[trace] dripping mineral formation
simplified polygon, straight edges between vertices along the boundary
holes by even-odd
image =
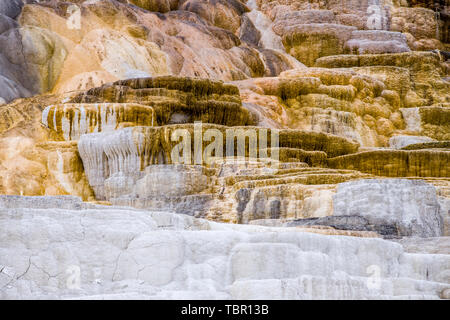
[[[450,299],[450,67],[449,8],[445,1],[262,0],[176,1],[145,0],[49,1],[0,0],[0,299]]]

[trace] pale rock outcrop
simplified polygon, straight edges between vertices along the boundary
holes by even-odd
[[[446,255],[450,250],[450,237],[446,236],[442,237],[431,237],[427,238],[413,237],[403,237],[405,238],[394,240],[401,244],[404,248],[405,252],[412,253],[440,254]]]
[[[405,78],[409,79],[409,74],[402,75],[401,80],[391,80],[395,77],[399,78],[397,70],[386,69],[368,68],[343,69],[311,68],[295,69],[283,72],[276,78],[262,78],[233,82],[239,87],[244,105],[257,113],[260,125],[267,126],[284,127],[335,134],[357,142],[362,146],[386,146],[389,138],[396,130],[404,129],[404,122],[398,109],[402,102],[401,98],[409,89],[408,84],[401,81]]]
[[[250,127],[228,127],[209,124],[184,124],[182,125],[170,125],[159,127],[131,127],[111,132],[105,132],[82,135],[78,143],[78,147],[90,184],[93,188],[98,199],[105,200],[104,184],[106,179],[120,172],[130,176],[134,179],[140,178],[145,168],[155,164],[175,164],[179,163],[190,164],[195,164],[195,140],[212,133],[216,138],[214,148],[224,156],[238,156],[238,149],[228,149],[227,142],[234,135],[242,140],[247,149],[249,144],[245,138],[249,131],[256,138],[262,135],[266,136],[270,139],[274,133],[269,129]],[[306,161],[313,165],[317,165],[324,162],[327,152],[331,156],[349,153],[356,150],[358,145],[337,136],[292,130],[283,130],[278,133],[279,144],[272,144],[271,140],[267,140],[265,146],[259,143],[256,156],[267,149],[265,157],[272,156],[270,152],[276,151],[282,161],[287,161],[291,158],[297,161]],[[209,146],[206,142],[202,144],[202,155]],[[284,154],[287,150],[292,149],[290,157]],[[322,150],[322,153],[314,151],[307,150]],[[177,159],[180,155],[181,150],[183,158]],[[173,151],[178,149],[178,155]],[[275,149],[280,146],[281,150]],[[179,137],[183,137],[182,142]],[[204,158],[205,163],[208,158]]]
[[[182,165],[172,166],[160,165],[162,166],[150,166],[146,168],[144,178],[137,181],[136,190],[137,196],[140,198],[148,198],[154,196],[182,196],[199,193],[209,188],[208,181],[208,177],[201,166],[186,167]],[[170,184],[166,183],[170,180]]]
[[[167,58],[165,53],[160,50],[159,46],[152,42],[145,41],[141,39],[136,39],[113,30],[94,30],[85,35],[80,45],[89,50],[96,56],[102,68],[116,78],[121,79],[139,78],[162,75],[166,75],[170,73],[167,64]]]
[[[352,53],[362,54],[369,53],[391,53],[410,52],[406,39],[406,36],[401,33],[377,30],[362,31],[358,30],[351,33],[351,39],[346,42],[345,47],[347,49]]]
[[[123,298],[146,299],[203,299],[207,298],[238,299],[437,299],[449,288],[448,273],[450,262],[447,254],[406,253],[400,244],[380,239],[317,234],[291,228],[270,228],[258,226],[241,226],[220,224],[186,216],[117,207],[33,209],[19,199],[15,199],[16,208],[0,208],[0,224],[3,231],[0,236],[0,294],[3,299],[27,298],[68,299],[104,299]],[[48,200],[56,205],[58,201]]]
[[[440,206],[436,194],[436,190],[433,186],[421,181],[394,179],[376,179],[342,183],[338,185],[336,193],[333,198],[334,216],[360,217],[366,220],[368,225],[372,225],[382,234],[394,236],[406,236],[435,237],[443,235],[443,219],[440,213]]]
[[[357,28],[353,27],[337,24],[315,23],[309,24],[297,24],[292,26],[274,27],[274,31],[281,36],[282,34],[283,43],[287,52],[296,58],[301,62],[308,66],[313,66],[316,60],[321,57],[343,54],[345,43],[352,37],[352,33]]]
[[[21,6],[17,5],[22,1],[2,1],[0,4],[0,97],[5,103],[20,97],[27,97],[38,92],[37,85],[33,82],[37,80],[36,76],[28,66],[22,51],[22,41],[19,24],[14,20],[21,10]]]
[[[65,196],[22,196],[4,195],[0,195],[0,208],[5,209],[31,208],[36,209],[49,209],[56,208],[70,210],[84,210],[97,207],[102,208],[101,206],[96,206],[96,205],[85,202],[79,197],[67,195]]]
[[[27,26],[20,28],[22,42],[23,54],[28,66],[37,73],[39,78],[38,83],[40,93],[51,91],[56,84],[61,72],[68,53],[63,40],[59,35],[46,29],[32,26]]]
[[[112,176],[120,171],[127,173],[134,173],[138,174],[141,168],[141,160],[138,147],[138,142],[133,135],[132,128],[127,128],[122,130],[114,131],[107,135],[101,133],[97,133],[86,135],[82,135],[78,144],[78,148],[89,182],[95,193],[97,199],[104,200],[105,196],[104,186],[105,180],[108,176]]]
[[[81,135],[88,133],[111,131],[118,129],[121,125],[136,126],[142,125],[147,126],[157,125],[156,119],[156,115],[152,107],[138,104],[126,104],[103,103],[101,104],[68,104],[54,105],[46,107],[42,113],[42,123],[47,127],[63,137],[65,141],[72,140],[78,140]]]
[[[261,202],[254,210],[258,214],[253,214],[251,222],[245,215],[245,222],[252,224],[282,227],[313,228],[337,230],[353,232],[355,236],[364,236],[364,232],[374,232],[386,238],[417,237],[439,237],[447,234],[448,207],[437,194],[435,187],[422,181],[411,180],[391,179],[376,180],[372,179],[365,179],[340,183],[335,186],[327,185],[303,186],[303,190],[314,189],[320,192],[312,194],[312,199],[321,204],[315,207],[305,199],[299,203],[301,207],[300,214],[294,215],[295,209],[292,204],[288,210],[289,214],[276,215],[272,204],[272,215],[263,213],[264,207]],[[240,190],[248,192],[247,203],[253,190]],[[269,196],[276,200],[276,192],[272,191]],[[260,195],[264,188],[254,190]],[[286,187],[284,198],[289,198]],[[283,206],[278,205],[278,214]],[[290,199],[291,205],[296,199]],[[447,240],[442,239],[444,246]],[[295,186],[299,191],[301,186]],[[282,205],[283,198],[279,201]],[[406,239],[404,243],[410,243]],[[259,200],[263,199],[259,196]]]
[[[420,132],[421,130],[421,117],[419,112],[419,108],[401,108],[400,111],[402,113],[404,120],[405,118],[406,128],[407,130],[413,132]]]
[[[239,189],[235,194],[236,201],[237,221],[240,223],[248,223],[253,220],[268,219],[290,219],[327,216],[331,214],[333,209],[332,198],[335,186],[331,185],[311,185],[296,184],[288,186],[279,185],[253,188],[255,189],[245,188]]]

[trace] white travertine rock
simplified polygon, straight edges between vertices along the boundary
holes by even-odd
[[[407,126],[406,128],[408,131],[419,132],[421,131],[421,118],[419,110],[419,108],[415,107],[417,108],[400,108],[400,111],[402,114]]]
[[[245,14],[252,22],[257,30],[260,32],[261,36],[259,43],[262,47],[269,49],[273,49],[277,50],[284,51],[284,48],[280,36],[276,35],[272,30],[272,23],[261,11],[255,10],[250,11],[252,12]]]
[[[444,220],[444,235],[446,236],[450,236],[450,198],[446,197],[439,197],[439,201],[441,208],[441,213]]]
[[[408,46],[405,35],[399,32],[393,32],[378,30],[357,30],[352,32],[351,39],[346,42],[345,47],[352,52],[356,52],[359,54],[368,54],[391,53],[398,53],[411,51]]]
[[[389,146],[392,148],[397,149],[401,149],[409,145],[422,143],[426,143],[435,141],[437,141],[429,137],[423,136],[410,136],[400,135],[398,136],[394,136],[389,139]]]
[[[143,150],[144,146],[142,145],[143,137],[141,133],[131,128],[124,129],[106,133],[98,133],[82,135],[79,141],[78,147],[89,182],[99,200],[112,200],[116,198],[147,199],[154,197],[178,197],[198,193],[207,188],[209,182],[201,166],[167,165],[153,165],[145,168],[141,167]],[[131,205],[130,201],[124,203]]]
[[[413,254],[405,252],[400,244],[381,239],[323,235],[304,232],[295,228],[270,228],[258,226],[222,224],[171,213],[145,211],[128,208],[98,206],[88,209],[70,208],[71,199],[64,208],[33,209],[34,203],[16,198],[7,209],[0,205],[0,229],[7,231],[0,233],[0,299],[35,298],[66,299],[248,299],[354,299],[405,298],[436,299],[449,288],[450,255],[446,254]],[[59,207],[62,198],[54,199],[47,197],[48,203]]]
[[[335,14],[330,10],[310,10],[292,11],[288,9],[284,6],[276,6],[272,12],[274,20],[289,22],[292,24],[299,24],[322,23],[336,23]]]
[[[423,181],[419,180],[395,179],[367,179],[347,182],[339,184],[336,193],[333,198],[334,216],[356,216],[367,219],[368,224],[377,226],[379,232],[388,234],[397,233],[397,236],[437,237],[443,235],[443,221],[440,211],[440,207],[434,186]]]

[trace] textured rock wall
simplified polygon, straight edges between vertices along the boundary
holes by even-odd
[[[62,97],[49,96],[43,97],[39,96],[27,99],[20,99],[0,108],[0,194],[21,195],[74,195],[79,196],[86,200],[94,200],[93,193],[85,177],[83,165],[79,156],[76,143],[56,142],[51,141],[60,139],[41,124],[42,113],[46,106],[61,102]]]
[[[49,106],[42,112],[42,121],[44,125],[60,134],[66,140],[78,140],[82,134],[97,132],[113,131],[123,125],[132,126],[151,126],[156,125],[156,116],[152,107],[134,104],[109,104],[66,104]]]
[[[388,146],[389,137],[398,134],[412,133],[429,135],[422,131],[423,124],[417,109],[409,107],[425,103],[412,88],[410,70],[394,66],[366,66],[368,67],[340,68],[313,68],[297,69],[284,72],[277,78],[264,78],[233,82],[239,87],[245,107],[255,114],[258,125],[281,128],[286,127],[331,133],[356,141],[362,146]],[[402,55],[395,55],[399,60]],[[435,94],[441,101],[441,96]],[[442,129],[446,126],[441,124]]]
[[[450,154],[448,150],[413,150],[409,151],[399,150],[377,150],[375,151],[367,151],[346,156],[337,157],[328,160],[328,165],[333,168],[356,170],[380,176],[397,177],[417,176],[418,177],[450,177],[448,165]]]
[[[449,255],[435,254],[407,253],[400,244],[380,239],[316,234],[294,229],[224,225],[179,215],[117,208],[91,209],[28,209],[29,202],[17,200],[14,209],[0,209],[0,222],[2,230],[8,230],[0,234],[1,299],[28,298],[88,298],[92,299],[133,298],[174,299],[187,298],[206,299],[370,299],[377,298],[416,299],[421,298],[436,299],[448,285]],[[380,276],[374,278],[374,271]]]
[[[443,219],[440,213],[440,206],[437,200],[435,187],[420,181],[393,179],[388,179],[384,180],[363,180],[339,184],[337,190],[336,194],[333,199],[334,216],[358,216],[366,219],[369,225],[378,225],[379,228],[394,229],[393,235],[404,236],[437,237],[443,235]],[[386,234],[393,234],[387,230],[383,230],[379,233]]]
[[[230,128],[212,125],[200,125],[197,130],[195,125],[190,124],[186,125],[173,125],[161,127],[137,127],[102,133],[83,135],[78,144],[79,151],[90,182],[99,198],[103,198],[103,192],[96,188],[102,188],[104,179],[120,172],[127,174],[138,174],[151,164],[168,164],[180,162],[187,164],[197,163],[195,142],[196,136],[205,137],[210,133],[218,137],[212,144],[205,139],[201,138],[203,159],[207,164],[208,159],[205,153],[207,148],[211,149],[209,156],[238,156],[238,148],[229,149],[231,145],[228,139],[235,137],[239,140],[243,139],[245,147],[243,155],[255,157],[259,155],[267,148],[272,146],[272,132],[266,129],[247,127],[236,127]],[[311,164],[316,164],[317,157],[314,153],[306,159],[304,150],[318,150],[323,151],[331,156],[353,152],[357,149],[357,145],[336,136],[291,130],[283,130],[278,133],[278,142],[277,147],[293,148],[299,152],[290,154],[296,156],[301,160],[309,160]],[[248,132],[252,129],[256,139],[262,135],[267,138],[265,146],[261,144],[263,140],[259,140],[255,155],[249,154],[250,150],[249,146],[250,140],[246,139]],[[174,152],[174,147],[178,145],[180,149]],[[266,155],[272,157],[270,153]]]
[[[22,48],[22,36],[20,32],[20,27],[16,20],[21,11],[23,4],[20,0],[4,1],[0,4],[0,83],[0,102],[5,103],[17,98],[30,96],[37,93],[37,85],[33,82],[38,79],[31,71],[24,56]]]
[[[198,121],[227,125],[253,125],[252,115],[243,107],[236,87],[222,82],[205,79],[166,76],[162,77],[133,79],[120,81],[89,90],[75,96],[70,102],[77,103],[100,103],[105,101],[113,103],[132,103],[143,104],[151,106],[155,112],[156,119],[159,124],[191,123]]]
[[[65,43],[66,56],[64,66],[52,69],[60,75],[59,80],[49,89],[58,92],[78,89],[88,89],[112,80],[171,74],[185,76],[195,76],[214,79],[233,80],[264,75],[273,75],[301,64],[285,53],[268,48],[249,46],[236,35],[240,29],[242,15],[250,10],[239,1],[225,1],[212,3],[191,1],[171,4],[155,2],[152,4],[140,1],[134,4],[151,11],[144,11],[125,2],[103,0],[98,2],[80,3],[73,10],[64,2],[28,5],[24,7],[20,20],[23,26],[42,29],[44,33],[49,31]],[[152,11],[162,12],[157,14]]]
[[[450,228],[449,123],[449,81],[448,10],[442,2],[418,1],[291,0],[209,1],[136,0],[56,1],[0,1],[0,127],[0,195],[0,209],[0,297],[6,298],[295,298],[340,298],[351,299],[384,298],[432,299],[449,297],[448,237]],[[227,136],[232,130],[248,149],[257,134],[267,134],[267,145],[259,143],[257,153],[235,147],[227,156]],[[215,151],[198,163],[196,151]],[[203,135],[201,144],[194,143],[195,132]],[[72,279],[80,270],[80,289]],[[374,287],[374,273],[382,276]],[[380,238],[398,238],[394,243]],[[279,142],[271,135],[278,132]]]

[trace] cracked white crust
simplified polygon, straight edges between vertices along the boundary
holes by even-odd
[[[376,238],[364,238],[315,234],[292,228],[271,228],[258,226],[220,224],[187,216],[161,212],[152,212],[120,207],[100,207],[69,209],[40,209],[20,208],[20,198],[15,208],[0,209],[0,238],[0,299],[27,298],[92,298],[96,299],[133,298],[167,299],[178,298],[201,299],[285,299],[320,298],[343,299],[388,298],[436,298],[449,287],[450,256],[445,254],[406,253],[400,244]],[[381,274],[379,290],[367,287],[373,276],[374,265]],[[70,286],[74,268],[80,272],[79,287]]]

